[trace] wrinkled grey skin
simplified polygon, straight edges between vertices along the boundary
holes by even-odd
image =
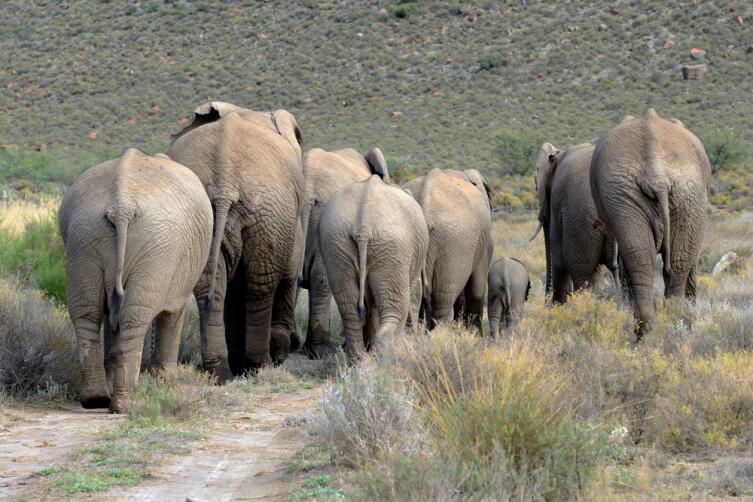
[[[491,211],[489,189],[476,169],[463,171],[434,169],[424,176],[412,180],[403,186],[411,192],[422,208],[429,230],[430,239],[424,271],[423,302],[424,313],[429,330],[438,322],[448,322],[461,316],[466,324],[482,331],[483,304],[487,274],[493,252],[493,241],[491,235]]]
[[[564,303],[569,292],[593,283],[598,274],[598,265],[604,265],[611,271],[619,292],[617,247],[614,239],[600,221],[591,193],[589,181],[589,171],[595,143],[586,143],[570,147],[563,151],[548,143],[543,143],[536,164],[536,182],[540,207],[538,227],[532,238],[543,228],[545,240],[547,268],[546,293],[551,293],[553,303]]]
[[[367,180],[373,173],[381,176],[385,181],[389,181],[388,169],[380,148],[374,148],[365,156],[352,149],[346,149],[330,152],[317,148],[307,151],[303,159],[304,179],[304,197],[301,218],[306,237],[305,256],[302,277],[302,287],[309,289],[309,318],[306,339],[302,350],[311,358],[317,359],[333,352],[333,346],[329,343],[331,293],[327,280],[318,243],[317,227],[322,208],[332,195],[342,188],[352,183]]]
[[[665,296],[695,297],[697,261],[707,222],[706,212],[710,172],[709,160],[701,142],[678,121],[661,118],[652,108],[641,117],[629,117],[606,133],[598,142],[590,166],[590,184],[599,217],[616,238],[626,275],[624,279],[633,298],[638,325],[638,338],[650,330],[655,320],[654,269],[657,252],[662,254]]]
[[[493,264],[489,269],[487,278],[488,292],[488,313],[490,336],[499,337],[501,321],[507,329],[520,318],[524,303],[527,301],[530,289],[528,270],[525,264],[514,258],[504,257]]]
[[[412,197],[399,188],[386,183],[377,175],[372,175],[368,180],[351,184],[337,192],[323,208],[318,228],[320,248],[328,280],[342,318],[346,353],[349,361],[359,360],[365,349],[377,347],[388,337],[404,328],[410,310],[411,290],[420,274],[425,258],[429,239],[428,230],[419,206]]]
[[[90,168],[81,174],[66,193],[59,210],[59,223],[67,254],[67,306],[76,331],[82,376],[81,403],[85,408],[109,408],[113,412],[123,412],[130,389],[137,383],[145,334],[155,318],[153,366],[176,365],[186,301],[201,273],[208,257],[211,239],[212,213],[211,206],[199,179],[188,169],[164,157],[150,157],[135,149],[127,149],[122,156]],[[104,346],[99,330],[104,325]]]
[[[194,290],[200,310],[203,365],[222,382],[235,375],[254,370],[271,361],[279,361],[284,354],[273,354],[270,350],[290,346],[291,308],[292,272],[301,247],[296,248],[303,188],[300,130],[294,117],[286,111],[258,112],[219,102],[211,102],[197,108],[190,124],[174,137],[168,154],[195,172],[204,186],[214,208],[214,231],[209,259],[205,271]]]

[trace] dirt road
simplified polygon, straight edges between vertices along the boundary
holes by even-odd
[[[114,427],[124,417],[110,414],[103,410],[84,410],[78,406],[71,405],[60,409],[53,409],[23,406],[19,407],[4,407],[0,404],[0,496],[0,500],[12,500],[27,492],[38,479],[34,475],[46,468],[63,466],[79,449],[96,440],[98,435]]]
[[[250,409],[232,412],[229,417],[202,438],[190,444],[190,452],[184,455],[168,455],[160,459],[159,465],[150,470],[150,478],[134,487],[113,488],[105,492],[85,495],[86,499],[161,501],[283,500],[300,482],[297,476],[286,472],[292,456],[306,443],[306,435],[301,418],[312,412],[325,387],[321,384],[311,389],[300,389],[294,393],[280,393],[255,403]],[[4,418],[0,423],[0,500],[13,500],[23,495],[28,500],[34,497],[34,485],[44,479],[34,475],[51,466],[62,466],[80,450],[96,441],[97,435],[115,426],[120,417],[101,412],[89,412],[72,406],[63,410],[38,409],[25,407],[7,407],[2,410]]]
[[[324,389],[320,386],[314,389],[301,390],[294,394],[279,394],[259,404],[257,408],[243,412],[234,412],[226,423],[198,444],[193,444],[191,454],[175,457],[153,473],[153,479],[132,488],[111,490],[107,494],[107,500],[175,501],[283,500],[300,482],[297,476],[286,473],[291,457],[306,443],[305,429],[301,427],[300,418],[311,412]]]

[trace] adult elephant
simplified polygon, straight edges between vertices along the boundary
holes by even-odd
[[[532,241],[543,227],[545,240],[547,272],[546,279],[546,294],[551,293],[553,302],[564,303],[571,288],[576,290],[594,281],[600,264],[606,266],[612,273],[618,292],[620,287],[616,244],[605,225],[601,223],[591,192],[589,181],[589,170],[596,142],[580,144],[561,150],[548,143],[542,144],[536,163],[536,183],[540,208],[538,218],[540,223],[531,238]]]
[[[427,174],[410,181],[404,185],[413,195],[420,205],[428,225],[430,238],[425,267],[424,298],[424,313],[429,329],[436,323],[452,321],[455,314],[454,305],[459,301],[464,303],[462,316],[467,326],[474,326],[482,332],[483,304],[487,274],[493,253],[493,242],[491,234],[491,210],[489,190],[481,175],[474,169],[462,171],[434,169]]]
[[[696,289],[696,264],[706,226],[706,211],[710,172],[708,157],[701,142],[677,120],[664,119],[650,108],[643,117],[628,117],[605,134],[597,143],[590,166],[590,186],[599,216],[611,233],[616,237],[629,288],[633,296],[638,324],[638,337],[649,331],[655,320],[654,285],[654,268],[657,252],[662,254],[665,296],[685,296],[694,298]]]
[[[328,284],[319,246],[317,229],[323,205],[340,189],[352,183],[366,180],[373,174],[377,174],[385,181],[389,181],[388,169],[380,148],[374,148],[364,156],[352,149],[344,149],[331,152],[317,148],[307,151],[303,159],[304,181],[304,195],[301,216],[303,228],[306,234],[305,255],[302,277],[302,287],[309,290],[309,318],[306,337],[303,350],[310,358],[318,359],[334,351],[329,341],[331,292]]]
[[[419,276],[425,259],[429,240],[428,230],[420,207],[412,197],[398,187],[387,184],[377,175],[372,175],[368,180],[351,184],[337,192],[323,208],[318,229],[319,244],[328,280],[342,318],[346,353],[350,362],[360,358],[364,350],[379,345],[383,340],[404,327],[410,311],[411,291]]]
[[[67,257],[67,306],[76,331],[82,373],[80,396],[84,408],[110,408],[111,412],[123,413],[130,388],[137,384],[145,333],[156,317],[152,365],[176,365],[186,302],[206,263],[211,241],[212,209],[200,180],[188,169],[164,157],[148,156],[135,149],[127,149],[121,157],[89,168],[77,178],[64,197],[59,212],[59,222]],[[104,323],[104,347],[100,335],[100,329]]]
[[[284,346],[289,332],[291,310],[288,305],[281,309],[275,299],[284,298],[291,293],[290,276],[295,258],[303,184],[301,145],[301,133],[295,118],[288,111],[258,112],[220,102],[212,102],[197,107],[190,123],[172,139],[169,156],[195,172],[204,186],[214,208],[214,230],[210,255],[205,271],[194,290],[200,310],[203,365],[222,382],[234,375],[255,369],[273,360],[269,348]],[[272,343],[272,335],[283,338],[279,343]]]

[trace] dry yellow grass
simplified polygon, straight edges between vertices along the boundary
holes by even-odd
[[[11,203],[0,203],[0,230],[7,232],[11,236],[17,236],[21,234],[29,223],[36,221],[46,220],[56,213],[60,205],[60,198],[56,197],[48,197],[36,201],[20,200],[16,200]]]

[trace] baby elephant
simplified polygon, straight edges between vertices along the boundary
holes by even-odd
[[[86,408],[110,408],[111,412],[122,413],[130,390],[137,382],[145,333],[156,317],[155,346],[152,363],[158,365],[176,364],[186,301],[206,264],[212,235],[213,218],[211,205],[201,182],[193,172],[163,156],[148,156],[135,149],[127,149],[121,157],[89,168],[77,178],[64,197],[59,211],[60,229],[67,251],[67,305],[76,331],[81,369],[81,405]],[[104,347],[99,333],[104,324]]]
[[[488,313],[490,332],[491,337],[498,337],[500,320],[503,318],[506,327],[510,327],[513,321],[518,319],[524,303],[527,301],[530,288],[530,284],[527,267],[517,259],[505,257],[496,262],[490,267],[487,278],[488,282]]]
[[[350,362],[358,361],[364,350],[378,345],[383,339],[404,328],[411,308],[411,291],[418,279],[425,260],[429,238],[428,229],[419,205],[408,193],[383,181],[378,175],[372,175],[368,180],[350,184],[333,195],[324,207],[320,216],[318,237],[327,278],[342,317],[346,353]]]

